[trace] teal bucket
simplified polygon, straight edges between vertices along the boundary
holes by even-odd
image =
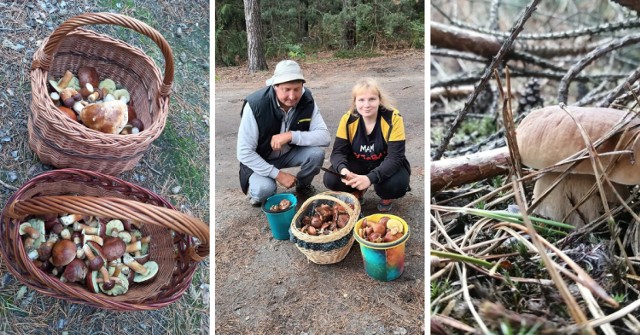
[[[289,240],[290,236],[289,233],[289,229],[296,212],[297,199],[292,193],[279,193],[281,194],[276,194],[268,198],[263,205],[262,209],[266,216],[269,224],[270,229],[274,238],[278,240]],[[291,202],[290,208],[286,211],[273,213],[269,211],[270,207],[277,204],[285,198]]]

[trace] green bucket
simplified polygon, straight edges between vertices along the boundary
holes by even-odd
[[[271,232],[274,238],[278,240],[289,240],[290,237],[289,232],[290,225],[296,212],[297,198],[292,193],[279,193],[281,194],[276,194],[268,198],[263,205],[262,209],[267,218]],[[272,212],[269,210],[271,206],[276,205],[283,199],[287,199],[291,202],[291,206],[286,211],[280,212]]]

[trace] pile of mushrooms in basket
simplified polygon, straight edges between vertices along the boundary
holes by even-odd
[[[45,272],[57,277],[64,282],[77,282],[85,286],[92,293],[102,293],[115,296],[125,294],[132,283],[140,283],[153,280],[158,271],[158,264],[149,259],[150,236],[142,236],[138,226],[126,220],[100,218],[73,214],[61,215],[50,215],[31,218],[20,225],[19,229],[26,252],[35,265]]]
[[[54,104],[71,119],[80,122],[89,128],[105,133],[126,135],[138,133],[144,129],[144,125],[137,117],[135,110],[132,105],[129,92],[124,88],[117,85],[115,81],[109,78],[100,78],[97,70],[93,67],[80,67],[77,71],[77,77],[71,71],[67,71],[58,81],[50,77],[50,97]]]

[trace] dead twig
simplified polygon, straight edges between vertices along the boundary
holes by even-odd
[[[442,141],[433,156],[433,160],[439,160],[442,156],[454,134],[471,108],[479,94],[485,87],[494,69],[501,63],[503,59],[510,51],[515,40],[524,27],[524,25],[536,9],[540,0],[533,0],[525,9],[520,16],[516,23],[511,30],[509,38],[505,40],[500,49],[495,55],[490,65],[485,70],[477,86],[473,93],[467,101],[463,109],[458,112],[458,117],[454,120],[444,136]]]

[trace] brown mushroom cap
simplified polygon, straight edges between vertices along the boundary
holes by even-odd
[[[88,269],[84,262],[76,257],[72,262],[67,265],[64,270],[63,275],[69,282],[78,282],[85,279]]]
[[[126,244],[121,238],[108,236],[104,238],[102,249],[104,254],[107,261],[112,261],[122,257],[126,250]]]
[[[542,169],[553,165],[586,148],[585,144],[580,131],[573,119],[559,106],[549,106],[532,112],[522,120],[517,129],[517,143],[523,164],[531,168]],[[583,107],[568,106],[567,108],[576,120],[585,130],[592,142],[596,141],[616,126],[616,125],[628,112],[609,108]],[[629,158],[626,154],[620,158],[609,174],[612,182],[628,185],[640,184],[640,171]],[[630,143],[621,149],[633,150],[635,157],[640,157],[640,142],[631,140],[640,132],[640,129],[630,129],[622,140],[623,144]],[[593,171],[590,160],[586,159],[573,168],[572,173],[587,174],[592,175]],[[597,148],[600,153],[613,151],[621,136],[617,135],[612,137]],[[616,156],[599,157],[604,167],[617,158]],[[635,126],[640,124],[640,118],[634,118],[627,127]]]
[[[80,114],[80,117],[84,125],[94,130],[106,133],[117,134],[124,128],[128,121],[128,112],[126,104],[119,100],[115,100],[111,101],[91,104],[85,107]]]
[[[66,265],[73,261],[76,257],[76,245],[70,240],[61,239],[54,244],[52,249],[51,256],[51,263],[57,267]]]

